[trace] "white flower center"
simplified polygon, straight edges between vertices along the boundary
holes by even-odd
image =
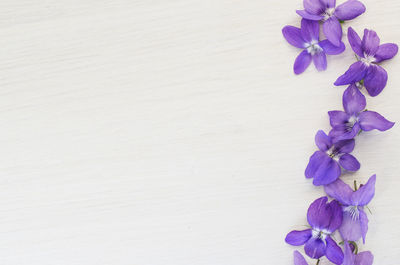
[[[328,235],[330,235],[330,232],[326,230],[322,230],[315,228],[312,231],[312,236],[313,238],[317,238],[323,240],[325,240]]]
[[[319,41],[313,40],[311,43],[310,42],[306,48],[308,53],[310,53],[312,55],[316,54],[317,53],[318,53],[323,50],[319,45],[318,42]]]
[[[323,14],[322,15],[324,16],[324,20],[327,20],[332,17],[335,11],[335,8],[327,8]]]
[[[349,213],[353,221],[354,220],[358,220],[359,218],[359,211],[358,206],[348,206],[343,208],[344,211]]]
[[[355,116],[351,116],[348,121],[347,124],[349,126],[352,128],[354,125],[358,120],[359,119]]]
[[[363,87],[363,86],[360,82],[356,82],[355,84],[358,89],[362,89]]]
[[[364,58],[360,58],[360,62],[361,61],[368,66],[369,66],[376,61],[376,58],[372,56],[365,54],[364,55],[365,56]]]

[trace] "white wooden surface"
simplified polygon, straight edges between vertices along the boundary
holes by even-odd
[[[302,76],[293,76],[292,65],[298,50],[288,45],[281,36],[281,29],[285,24],[299,25],[299,17],[293,12],[303,6],[300,0],[281,1],[269,0],[238,1],[216,0],[1,0],[0,9],[0,263],[8,265],[231,265],[292,264],[292,248],[284,243],[286,232],[306,225],[305,213],[310,202],[324,193],[304,178],[303,172],[310,155],[315,149],[313,138],[318,129],[329,129],[326,111],[341,108],[341,97],[344,87],[333,87],[332,82],[355,60],[350,49],[340,56],[329,57],[327,71],[319,74],[312,66]],[[390,132],[364,134],[358,139],[355,154],[362,163],[361,171],[345,179],[364,181],[375,172],[378,176],[377,195],[371,204],[370,229],[364,249],[371,249],[375,255],[375,264],[397,265],[400,257],[400,165],[400,129],[396,125]],[[368,12],[350,23],[360,33],[364,27],[376,29],[383,42],[400,42],[400,3],[396,0],[364,0]],[[400,56],[384,65],[389,74],[389,82],[383,93],[376,98],[368,98],[368,107],[395,121],[400,121]]]

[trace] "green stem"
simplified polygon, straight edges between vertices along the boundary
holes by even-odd
[[[351,241],[348,242],[353,245],[355,249],[354,250],[354,254],[356,254],[357,256],[358,252],[358,247],[356,243],[357,242]]]
[[[354,180],[354,188],[356,192],[358,190],[357,186],[357,182],[358,181]]]
[[[316,265],[319,265],[320,261],[320,259],[318,259]]]

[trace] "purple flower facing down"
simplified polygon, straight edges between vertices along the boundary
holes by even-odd
[[[342,28],[340,24],[340,21],[350,20],[355,18],[364,13],[366,9],[364,5],[360,2],[356,0],[349,0],[342,4],[336,7],[336,0],[303,0],[304,10],[297,10],[296,12],[301,16],[306,19],[316,21],[323,21],[323,31],[328,40],[334,45],[337,46],[341,45],[342,33]]]
[[[334,142],[349,139],[353,139],[361,130],[368,131],[375,129],[382,131],[386,131],[394,126],[394,122],[389,121],[378,113],[373,111],[365,111],[366,103],[365,96],[361,93],[355,84],[351,84],[345,91],[343,95],[343,106],[345,111],[329,111],[330,122],[332,129],[328,135],[334,139]]]
[[[325,255],[331,262],[338,264],[342,264],[343,258],[343,253],[341,249],[331,237],[330,235],[338,229],[341,225],[343,214],[340,204],[334,200],[327,204],[328,198],[326,197],[321,197],[313,202],[310,206],[307,213],[307,220],[311,227],[311,229],[300,231],[292,231],[286,236],[285,240],[289,245],[298,246],[305,245],[304,248],[306,254],[313,259],[318,259]]]
[[[333,139],[321,130],[319,130],[315,137],[315,142],[319,149],[310,158],[305,173],[306,178],[313,178],[313,184],[317,186],[326,185],[335,181],[341,174],[341,167],[349,171],[356,171],[360,168],[360,164],[356,158],[348,153],[353,151],[355,144],[355,140],[351,139],[337,142],[338,143],[333,144]]]
[[[366,214],[363,209],[372,199],[375,193],[375,189],[376,175],[372,175],[366,184],[361,186],[357,191],[353,191],[349,186],[339,179],[330,185],[325,186],[325,190],[327,194],[341,203],[343,211],[343,221],[339,231],[344,240],[352,241],[356,241],[362,238],[365,244],[365,239],[368,228],[368,219]]]
[[[326,70],[327,64],[326,54],[330,55],[334,55],[342,53],[345,49],[344,43],[340,43],[337,47],[333,45],[327,40],[319,41],[319,24],[317,21],[313,21],[302,19],[301,24],[301,29],[293,26],[285,26],[282,30],[283,35],[288,42],[292,45],[303,50],[297,57],[294,64],[294,70],[295,74],[300,74],[304,72],[313,60],[315,66],[318,71]]]
[[[336,80],[334,84],[338,86],[343,85],[350,84],[364,80],[364,85],[370,96],[378,96],[386,85],[388,77],[387,72],[380,66],[376,64],[392,58],[398,53],[398,46],[393,43],[380,44],[380,40],[375,31],[371,30],[365,29],[363,39],[361,40],[357,33],[349,26],[348,33],[348,40],[358,59],[356,63],[352,64],[346,72]]]
[[[374,257],[370,251],[361,252],[357,254],[354,254],[348,242],[346,241],[345,240],[344,250],[344,254],[343,265],[372,265]],[[299,265],[303,265],[304,264],[298,263]]]

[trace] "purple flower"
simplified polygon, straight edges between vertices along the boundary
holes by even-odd
[[[345,111],[329,111],[330,122],[332,129],[329,134],[334,140],[334,142],[347,139],[353,139],[358,134],[360,130],[367,131],[375,129],[382,131],[386,131],[394,126],[394,123],[387,120],[377,112],[364,110],[366,106],[366,100],[364,95],[359,90],[355,84],[351,84],[344,92],[343,97],[343,106]]]
[[[350,20],[355,18],[364,13],[366,9],[364,5],[360,2],[356,0],[349,0],[342,4],[336,7],[336,0],[303,0],[304,10],[297,10],[296,12],[301,16],[306,19],[316,21],[323,21],[323,31],[328,40],[334,45],[337,46],[341,45],[342,33],[342,29],[340,21]]]
[[[332,138],[328,136],[320,129],[315,136],[315,142],[319,150],[315,152],[310,158],[305,173],[306,178],[313,178],[313,184],[317,186],[322,185],[326,185],[335,181],[341,174],[341,167],[349,171],[356,171],[360,168],[360,164],[355,157],[349,154],[353,151],[355,144],[355,140],[351,139],[338,142],[334,144]]]
[[[305,245],[304,248],[306,254],[311,258],[318,259],[324,255],[332,262],[336,264],[342,264],[343,258],[343,253],[341,249],[330,236],[334,232],[341,226],[343,215],[341,208],[338,202],[334,200],[327,204],[328,198],[326,197],[321,197],[313,202],[310,206],[307,213],[307,220],[311,227],[311,229],[300,231],[292,231],[286,236],[285,240],[288,244],[296,246]]]
[[[344,43],[340,43],[337,47],[333,45],[327,40],[319,41],[319,24],[317,21],[313,21],[302,19],[301,24],[301,29],[293,26],[285,26],[282,30],[283,35],[288,42],[292,45],[298,48],[304,49],[297,57],[294,64],[294,70],[295,74],[299,74],[303,73],[313,60],[314,64],[318,71],[326,70],[327,64],[326,54],[330,55],[334,55],[342,53],[345,49]]]
[[[302,254],[298,251],[294,251],[294,265],[308,265],[308,264]]]
[[[344,256],[343,265],[372,265],[374,257],[370,251],[361,252],[357,254],[353,254],[353,253],[348,242],[346,241],[345,240],[344,251]],[[301,265],[303,264],[299,263],[297,264]]]
[[[363,39],[361,40],[357,33],[350,27],[348,29],[348,40],[353,50],[356,54],[358,58],[358,61],[350,66],[346,72],[336,80],[334,84],[338,86],[343,85],[350,84],[364,80],[364,85],[370,96],[377,96],[385,88],[388,79],[387,72],[380,66],[376,64],[392,58],[398,53],[398,46],[392,43],[388,43],[380,45],[380,40],[375,31],[371,30],[365,29]]]
[[[363,209],[372,199],[375,193],[375,189],[376,175],[372,175],[366,184],[361,186],[357,191],[353,191],[349,186],[339,179],[330,185],[325,186],[325,190],[328,195],[337,200],[342,204],[343,214],[343,221],[339,231],[344,240],[356,241],[362,238],[365,244],[365,239],[368,228],[368,219],[366,214]]]

